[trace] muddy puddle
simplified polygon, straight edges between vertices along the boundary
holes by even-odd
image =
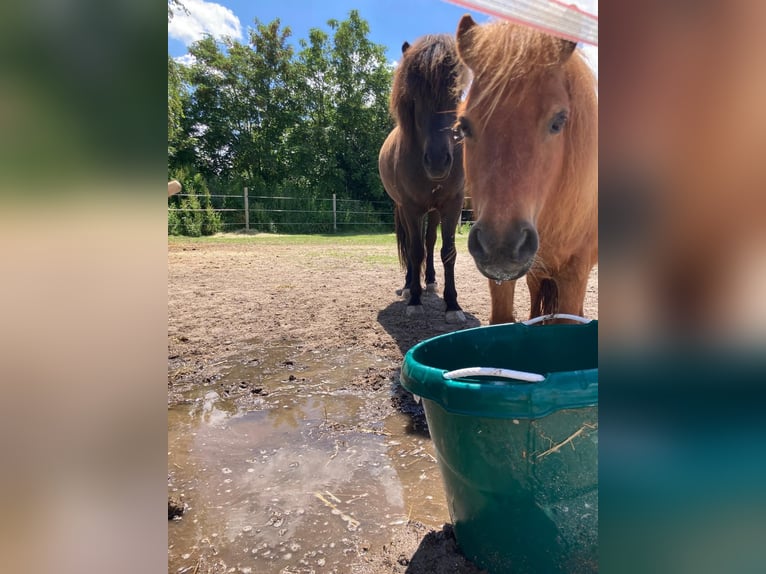
[[[168,467],[169,495],[183,498],[185,514],[169,523],[168,572],[175,573],[214,571],[252,573],[353,572],[366,548],[390,541],[391,533],[413,519],[438,529],[449,520],[441,480],[430,439],[413,424],[413,418],[393,406],[391,376],[364,376],[369,373],[392,372],[398,366],[355,350],[338,352],[331,358],[288,345],[259,350],[230,362],[220,379],[186,393],[182,402],[168,409]]]

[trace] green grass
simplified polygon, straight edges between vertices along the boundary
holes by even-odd
[[[302,234],[238,233],[230,233],[204,237],[168,236],[168,244],[198,244],[202,243],[223,244],[252,244],[277,245],[396,245],[396,235],[392,233],[360,234]]]
[[[168,236],[168,244],[173,245],[200,244],[242,244],[265,245],[328,245],[363,246],[367,245],[376,246],[391,246],[393,250],[397,247],[395,233],[350,234],[345,233],[329,234],[288,234],[252,233],[229,233],[210,236],[198,237]],[[467,239],[467,233],[456,235],[456,243],[460,246],[465,246]],[[437,258],[441,243],[439,237],[437,243]],[[396,260],[395,250],[392,258]]]

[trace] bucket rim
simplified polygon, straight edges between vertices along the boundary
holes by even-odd
[[[480,330],[484,335],[492,330],[513,331],[552,329],[560,331],[573,329],[597,331],[598,321],[594,320],[585,324],[561,324],[530,326],[518,323],[484,326],[442,334],[422,341],[414,346],[406,353],[401,372],[400,383],[407,390],[415,395],[437,404],[450,413],[477,417],[515,419],[530,419],[541,418],[559,410],[598,406],[598,367],[567,371],[543,372],[540,382],[486,380],[481,377],[445,378],[449,370],[421,364],[415,357],[425,346],[437,344],[440,339],[459,337],[469,337]]]

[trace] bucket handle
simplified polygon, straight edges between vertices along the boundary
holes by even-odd
[[[484,367],[470,367],[446,372],[442,375],[446,379],[454,379],[473,376],[489,376],[519,380],[527,382],[540,382],[546,379],[542,374],[507,369]]]
[[[578,315],[559,313],[555,313],[553,314],[545,315],[541,316],[522,322],[522,324],[527,325],[533,325],[544,321],[556,319],[564,319],[576,321],[585,324],[589,323],[593,320]]]
[[[446,379],[455,379],[474,376],[486,376],[511,379],[529,382],[540,382],[546,379],[543,375],[536,373],[508,369],[485,367],[470,367],[446,372],[442,375]],[[556,319],[565,319],[577,321],[584,324],[590,323],[592,319],[570,314],[551,314],[543,316],[537,317],[521,323],[530,326],[547,320]]]

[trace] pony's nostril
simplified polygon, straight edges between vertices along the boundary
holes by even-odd
[[[486,258],[487,252],[486,248],[482,240],[487,238],[482,237],[482,233],[479,223],[473,225],[469,233],[468,242],[468,246],[469,252],[475,259],[480,260]]]
[[[444,155],[443,162],[443,167],[445,168],[450,166],[452,161],[452,155],[448,153]]]
[[[536,253],[538,246],[538,236],[536,230],[531,225],[525,224],[520,227],[520,228],[513,244],[513,253],[514,259],[521,261],[528,259]]]
[[[430,158],[428,153],[426,152],[424,155],[424,163],[426,166],[430,166]]]
[[[528,229],[524,228],[520,230],[520,232],[516,242],[515,248],[517,251],[521,250],[528,239],[529,235]]]

